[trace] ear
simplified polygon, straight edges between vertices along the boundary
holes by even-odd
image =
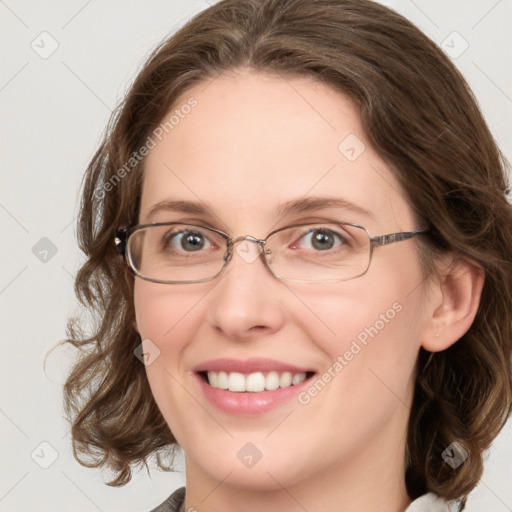
[[[423,348],[430,352],[436,352],[446,349],[461,338],[469,329],[475,318],[480,302],[481,294],[484,282],[484,271],[477,263],[464,257],[451,255],[449,261],[444,263],[439,280],[431,285],[431,307],[428,320],[428,326],[424,334],[422,344]]]
[[[133,322],[133,326],[137,333],[139,333],[140,336],[140,331],[139,331],[136,319],[134,319]]]

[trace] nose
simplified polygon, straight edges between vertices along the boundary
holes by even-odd
[[[284,307],[284,285],[270,273],[264,262],[257,239],[248,236],[235,239],[232,247],[231,258],[225,270],[217,279],[213,288],[208,294],[210,303],[207,316],[209,324],[216,330],[233,340],[242,341],[256,337],[276,333],[282,326],[285,318]]]

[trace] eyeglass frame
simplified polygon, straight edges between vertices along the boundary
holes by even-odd
[[[311,222],[289,225],[272,231],[263,239],[258,239],[250,235],[232,237],[227,233],[216,228],[199,224],[175,221],[134,225],[116,228],[114,242],[117,253],[123,256],[130,269],[135,275],[144,280],[161,284],[192,284],[212,281],[224,271],[233,255],[234,244],[240,241],[247,240],[258,244],[265,266],[276,279],[287,282],[298,282],[316,284],[326,283],[326,281],[305,281],[284,278],[275,273],[270,266],[266,258],[265,244],[270,236],[286,229],[316,224]],[[223,257],[224,263],[221,269],[214,276],[198,280],[174,281],[165,281],[143,276],[133,267],[131,258],[127,256],[128,241],[131,235],[137,231],[151,226],[184,225],[198,227],[212,231],[220,235],[226,240],[227,250]],[[370,234],[367,228],[357,223],[334,221],[329,221],[318,224],[327,224],[346,225],[362,229],[367,234],[370,244],[368,266],[364,272],[356,276],[331,282],[343,282],[358,278],[366,274],[370,267],[372,259],[374,246],[383,246],[410,239],[420,234],[424,234],[430,231],[428,227],[418,230],[374,236]]]

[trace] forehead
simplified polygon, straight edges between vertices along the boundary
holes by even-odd
[[[374,231],[411,224],[412,215],[394,176],[370,145],[365,135],[357,109],[347,97],[325,85],[306,77],[286,77],[241,70],[204,81],[187,90],[176,103],[163,121],[171,121],[158,137],[145,162],[140,221],[145,222],[152,205],[167,200],[190,200],[208,205],[234,229],[244,224],[244,229],[264,230],[273,223],[281,204],[297,198],[312,196],[338,197],[373,212],[374,220],[365,224]],[[360,221],[355,213],[347,212],[347,220]]]

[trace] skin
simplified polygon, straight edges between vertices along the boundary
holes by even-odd
[[[259,259],[248,264],[236,252],[225,273],[208,283],[169,285],[135,279],[136,327],[143,339],[151,339],[161,353],[146,369],[151,388],[160,410],[185,453],[187,490],[185,508],[201,512],[338,510],[394,512],[403,511],[412,500],[407,495],[404,479],[405,442],[419,346],[431,351],[443,350],[462,336],[474,319],[483,280],[482,272],[469,262],[448,257],[440,264],[441,276],[427,283],[422,273],[414,239],[375,249],[368,273],[356,279],[334,284],[307,284],[283,282],[273,277]],[[273,229],[294,223],[331,219],[362,224],[374,235],[419,229],[408,204],[390,169],[372,148],[363,131],[357,110],[347,97],[309,78],[286,78],[240,69],[193,86],[172,108],[177,108],[193,95],[199,104],[152,149],[146,160],[139,222],[189,221],[210,224],[235,236],[248,234],[262,239]],[[220,412],[203,396],[191,369],[203,361],[220,357],[269,357],[316,370],[322,375],[366,327],[371,326],[397,302],[403,309],[306,405],[293,400],[274,410],[250,419]],[[369,210],[372,217],[347,209],[331,208],[279,218],[275,211],[282,202],[311,195],[341,197]],[[210,207],[209,216],[167,211],[148,218],[150,207],[166,199],[200,201]],[[337,148],[349,134],[355,134],[367,147],[357,159],[351,162]],[[250,469],[240,462],[236,453],[249,441],[262,452],[262,458]]]

